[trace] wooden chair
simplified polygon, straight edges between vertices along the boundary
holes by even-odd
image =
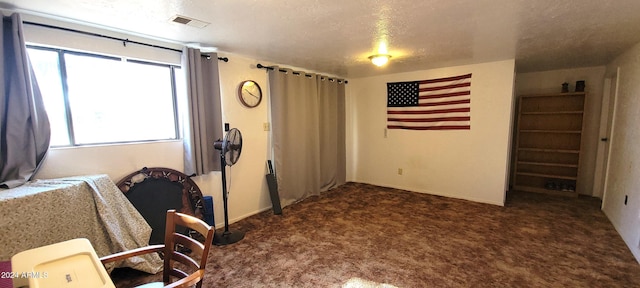
[[[190,287],[194,285],[198,288],[201,288],[206,266],[208,253],[213,241],[214,229],[203,221],[195,217],[177,212],[174,210],[168,210],[166,219],[165,244],[148,246],[135,249],[114,254],[100,258],[103,265],[110,262],[119,261],[135,256],[156,252],[163,252],[164,256],[163,279],[164,283],[160,282],[146,284],[138,287],[143,287],[147,288],[156,287]],[[182,226],[196,231],[206,238],[203,243],[176,232],[176,225]],[[195,259],[180,252],[176,249],[177,244],[181,244],[183,247],[191,250],[191,256],[199,256],[200,260],[199,262]],[[190,269],[195,271],[190,274],[185,272],[174,266],[174,262],[179,262]],[[170,284],[170,275],[179,278],[179,280]]]

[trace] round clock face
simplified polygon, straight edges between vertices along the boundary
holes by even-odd
[[[244,106],[251,108],[258,106],[260,104],[262,97],[262,92],[260,86],[254,81],[250,80],[246,80],[241,83],[238,91],[239,99]]]

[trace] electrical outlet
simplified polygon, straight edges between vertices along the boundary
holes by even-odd
[[[264,124],[263,122],[263,127],[264,131],[269,131],[270,129],[270,124],[269,122],[265,122]]]
[[[403,175],[403,169],[402,168],[398,168],[398,173],[397,171],[398,175]]]
[[[230,130],[230,126],[229,123],[224,123],[224,128],[225,132],[228,132]]]

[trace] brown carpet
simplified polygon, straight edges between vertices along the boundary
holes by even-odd
[[[600,210],[600,199],[590,197],[566,198],[526,193],[510,193],[505,207],[484,204],[356,183],[348,183],[339,188],[285,208],[282,217],[267,211],[232,224],[230,229],[246,231],[245,239],[235,244],[221,247],[213,246],[210,253],[204,287],[640,287],[640,266],[604,214]],[[129,287],[161,276],[141,273],[132,270],[118,269],[112,274],[118,287]]]

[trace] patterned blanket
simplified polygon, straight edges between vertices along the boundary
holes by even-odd
[[[91,175],[54,179],[31,181],[22,186],[11,189],[0,190],[0,261],[9,261],[14,254],[26,250],[76,238],[88,238],[99,257],[148,245],[151,229],[144,219],[111,180],[107,175]],[[149,254],[139,257],[134,257],[107,267],[108,271],[115,267],[128,267],[154,274],[162,269],[162,261],[157,254]]]

